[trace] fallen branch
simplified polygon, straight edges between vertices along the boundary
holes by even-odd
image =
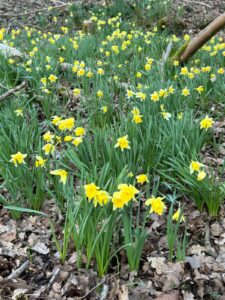
[[[49,291],[50,290],[58,275],[60,271],[60,268],[57,268],[54,272],[47,286],[46,290]]]
[[[191,3],[194,5],[196,4],[197,5],[205,6],[212,9],[212,5],[211,7],[210,5],[203,2],[198,1],[184,0],[183,0],[184,2]]]
[[[18,14],[0,14],[0,16],[5,17],[17,17],[15,18],[28,15],[35,14],[40,12],[49,10],[49,7],[46,7],[44,8],[31,11]],[[52,6],[52,9],[55,8],[53,9],[57,8],[55,9],[62,8],[68,6],[72,5],[70,4],[72,3],[67,3],[59,5],[55,6]]]
[[[219,31],[225,26],[225,13],[224,13],[219,16],[205,28],[191,41],[180,55],[179,59],[180,63],[184,63],[188,61],[188,59],[192,56],[208,41]]]
[[[2,95],[0,95],[0,102],[4,101],[7,98],[13,94],[14,94],[20,90],[27,86],[27,82],[25,81],[22,82],[22,83],[14,88],[9,90],[5,93]]]
[[[28,259],[27,261],[26,261],[17,269],[12,272],[7,278],[8,279],[15,279],[21,275],[28,267],[30,263]]]

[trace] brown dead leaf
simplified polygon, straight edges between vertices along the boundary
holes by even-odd
[[[162,291],[164,291],[166,292],[174,289],[174,285],[176,287],[178,287],[183,279],[184,275],[184,264],[183,262],[171,263],[169,262],[166,266],[165,273],[164,271],[164,276],[162,277],[163,281],[163,286]]]
[[[1,239],[7,242],[11,242],[15,240],[16,238],[16,231],[10,231],[5,233],[0,236]]]
[[[205,248],[199,245],[194,245],[188,249],[188,254],[193,255],[199,255],[206,250],[205,249]]]
[[[156,269],[156,273],[159,275],[164,273],[166,268],[165,262],[166,260],[166,258],[162,257],[148,257],[147,259],[150,264],[151,264],[152,268]]]
[[[217,222],[213,223],[210,227],[211,234],[216,237],[219,237],[221,235],[222,229],[221,225]]]

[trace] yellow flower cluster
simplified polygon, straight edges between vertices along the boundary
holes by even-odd
[[[131,112],[133,115],[132,123],[133,122],[136,124],[142,123],[142,115],[140,115],[140,112],[138,108],[134,107],[132,111]]]
[[[95,208],[98,204],[101,206],[106,205],[110,198],[111,198],[107,191],[103,191],[105,190],[100,190],[100,188],[93,183],[91,183],[84,186],[85,190],[86,197],[87,197],[89,201],[93,201]]]
[[[200,163],[197,161],[191,161],[191,163],[189,167],[191,175],[192,174],[195,172],[199,173],[197,175],[197,179],[198,181],[202,181],[206,176],[206,172],[204,170],[204,164]]]
[[[109,194],[109,193],[103,190],[99,190],[101,189],[93,183],[91,183],[84,186],[86,196],[89,201],[93,201],[95,208],[98,204],[101,206],[106,205],[110,199],[113,206],[113,210],[117,209],[121,209],[130,202],[130,201],[135,199],[135,195],[139,192],[133,185],[123,184],[118,185],[118,191],[114,192],[112,196],[112,198]]]

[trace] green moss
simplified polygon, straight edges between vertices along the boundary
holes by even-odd
[[[174,53],[170,59],[170,62],[173,63],[175,61],[180,61],[180,58],[182,54],[188,46],[189,44],[189,42],[185,42],[184,44],[180,46],[178,50]]]

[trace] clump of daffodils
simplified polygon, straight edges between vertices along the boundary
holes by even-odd
[[[190,169],[190,173],[193,174],[195,172],[197,172],[197,179],[198,181],[202,181],[206,176],[206,172],[204,170],[204,166],[205,168],[204,164],[201,163],[197,161],[191,161],[189,168]]]
[[[105,205],[109,200],[111,198],[107,191],[103,191],[105,190],[100,190],[100,188],[93,183],[91,183],[84,186],[85,190],[86,197],[87,197],[89,201],[93,201],[95,208],[98,204],[101,206]]]
[[[133,185],[129,184],[120,184],[118,187],[118,191],[113,194],[112,200],[113,206],[113,210],[120,208],[122,208],[126,205],[132,200],[135,200],[135,195],[139,192]]]
[[[109,202],[110,198],[113,205],[113,210],[120,209],[121,209],[130,202],[130,201],[135,199],[135,195],[139,192],[133,185],[123,184],[118,185],[118,191],[114,192],[111,198],[108,192],[105,191],[100,189],[101,188],[97,186],[93,183],[91,183],[84,186],[86,196],[89,201],[93,201],[95,208],[99,203],[100,207],[105,205]]]

